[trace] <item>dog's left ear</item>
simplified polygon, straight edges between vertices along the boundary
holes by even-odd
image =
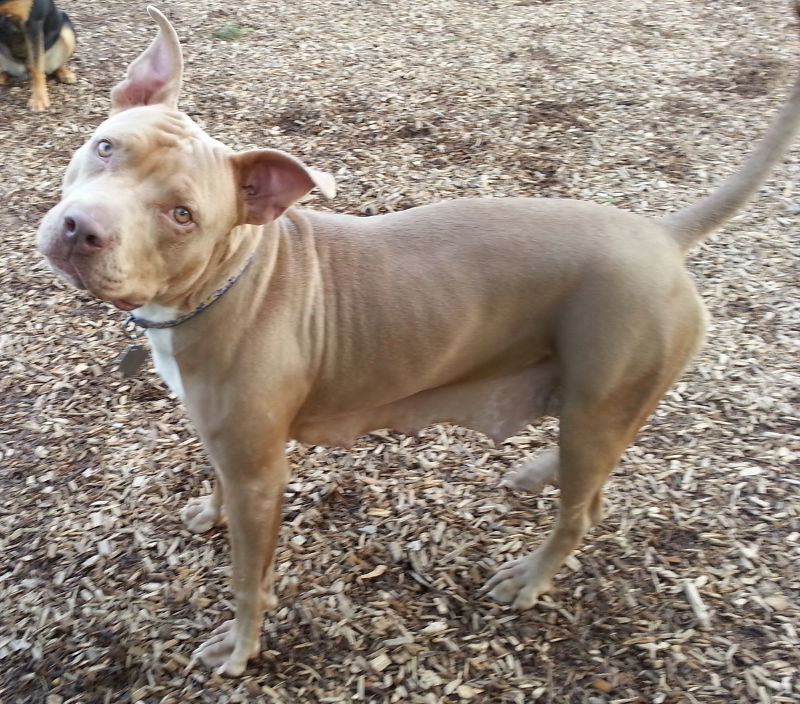
[[[176,32],[164,15],[152,6],[148,6],[147,11],[159,26],[159,32],[152,44],[136,59],[128,67],[126,79],[114,87],[111,93],[112,113],[129,108],[139,106],[160,104],[175,109],[182,82],[183,63],[181,50]]]
[[[336,191],[334,178],[330,174],[307,167],[302,161],[282,151],[270,149],[262,149],[243,152],[233,155],[231,159],[236,179],[240,205],[239,224],[265,224],[277,218],[292,204],[315,187],[327,198],[334,198]]]

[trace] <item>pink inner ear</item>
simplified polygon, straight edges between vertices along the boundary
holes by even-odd
[[[161,47],[153,46],[146,54],[129,67],[129,76],[115,88],[113,96],[115,101],[122,106],[136,106],[149,105],[155,102],[154,98],[164,88],[170,77],[169,53]]]
[[[127,88],[124,92],[126,101],[130,104],[137,105],[150,105],[155,95],[159,93],[171,78],[171,58],[169,52],[162,46],[154,46],[149,54],[141,64],[131,66],[130,75],[123,85]]]
[[[126,79],[112,89],[112,104],[116,109],[164,103],[173,106],[177,106],[177,95],[180,88],[182,69],[182,62],[176,37],[165,36],[164,31],[160,31],[151,45],[129,66]]]
[[[115,94],[115,98],[120,106],[129,107],[148,105],[151,104],[152,98],[159,88],[158,86],[149,86],[140,82],[126,81],[119,85],[119,89]]]
[[[272,155],[254,154],[244,169],[241,189],[242,187],[245,212],[245,221],[250,224],[264,224],[277,218],[291,205],[313,187],[313,182],[303,169],[289,160]]]

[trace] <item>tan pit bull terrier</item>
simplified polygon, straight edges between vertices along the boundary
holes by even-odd
[[[224,674],[239,675],[258,652],[264,610],[274,608],[273,557],[289,469],[284,447],[290,437],[311,444],[347,445],[369,430],[392,427],[408,433],[440,421],[478,429],[499,442],[544,413],[560,418],[559,448],[519,467],[508,484],[530,490],[557,479],[562,497],[556,528],[538,549],[500,568],[484,588],[493,599],[522,609],[533,605],[586,532],[601,517],[603,484],[642,424],[692,358],[703,340],[707,315],[684,265],[685,252],[733,215],[756,190],[790,144],[800,121],[800,79],[786,106],[743,168],[703,201],[656,220],[604,206],[561,199],[510,198],[460,199],[369,218],[300,210],[292,205],[314,187],[328,197],[334,196],[334,178],[272,148],[236,153],[207,135],[176,107],[182,79],[182,56],[175,31],[161,13],[148,9],[161,30],[151,46],[128,67],[127,78],[111,90],[111,115],[73,157],[65,176],[61,201],[44,218],[37,238],[40,250],[64,279],[127,312],[147,332],[158,372],[186,406],[219,476],[213,495],[190,501],[182,516],[191,531],[205,531],[220,521],[224,502],[232,550],[235,618],[219,627],[195,655]]]

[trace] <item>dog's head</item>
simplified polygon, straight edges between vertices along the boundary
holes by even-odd
[[[328,198],[336,193],[332,176],[309,168],[288,153],[267,149],[236,153],[204,133],[188,116],[176,109],[182,78],[182,56],[176,33],[163,14],[149,6],[148,11],[160,28],[154,42],[128,67],[127,78],[111,90],[111,115],[74,155],[64,177],[61,201],[47,213],[39,228],[38,246],[55,271],[76,287],[84,289],[126,311],[153,302],[168,305],[183,300],[206,281],[241,242],[242,225],[268,224],[315,186]]]

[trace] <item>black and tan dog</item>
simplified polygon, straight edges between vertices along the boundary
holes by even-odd
[[[21,79],[30,78],[32,89],[29,105],[33,111],[43,111],[50,105],[46,84],[46,76],[53,73],[60,82],[74,83],[76,79],[74,74],[66,68],[66,63],[73,53],[75,45],[75,35],[73,26],[67,14],[56,7],[52,0],[0,0],[0,84],[4,84],[10,76]]]

